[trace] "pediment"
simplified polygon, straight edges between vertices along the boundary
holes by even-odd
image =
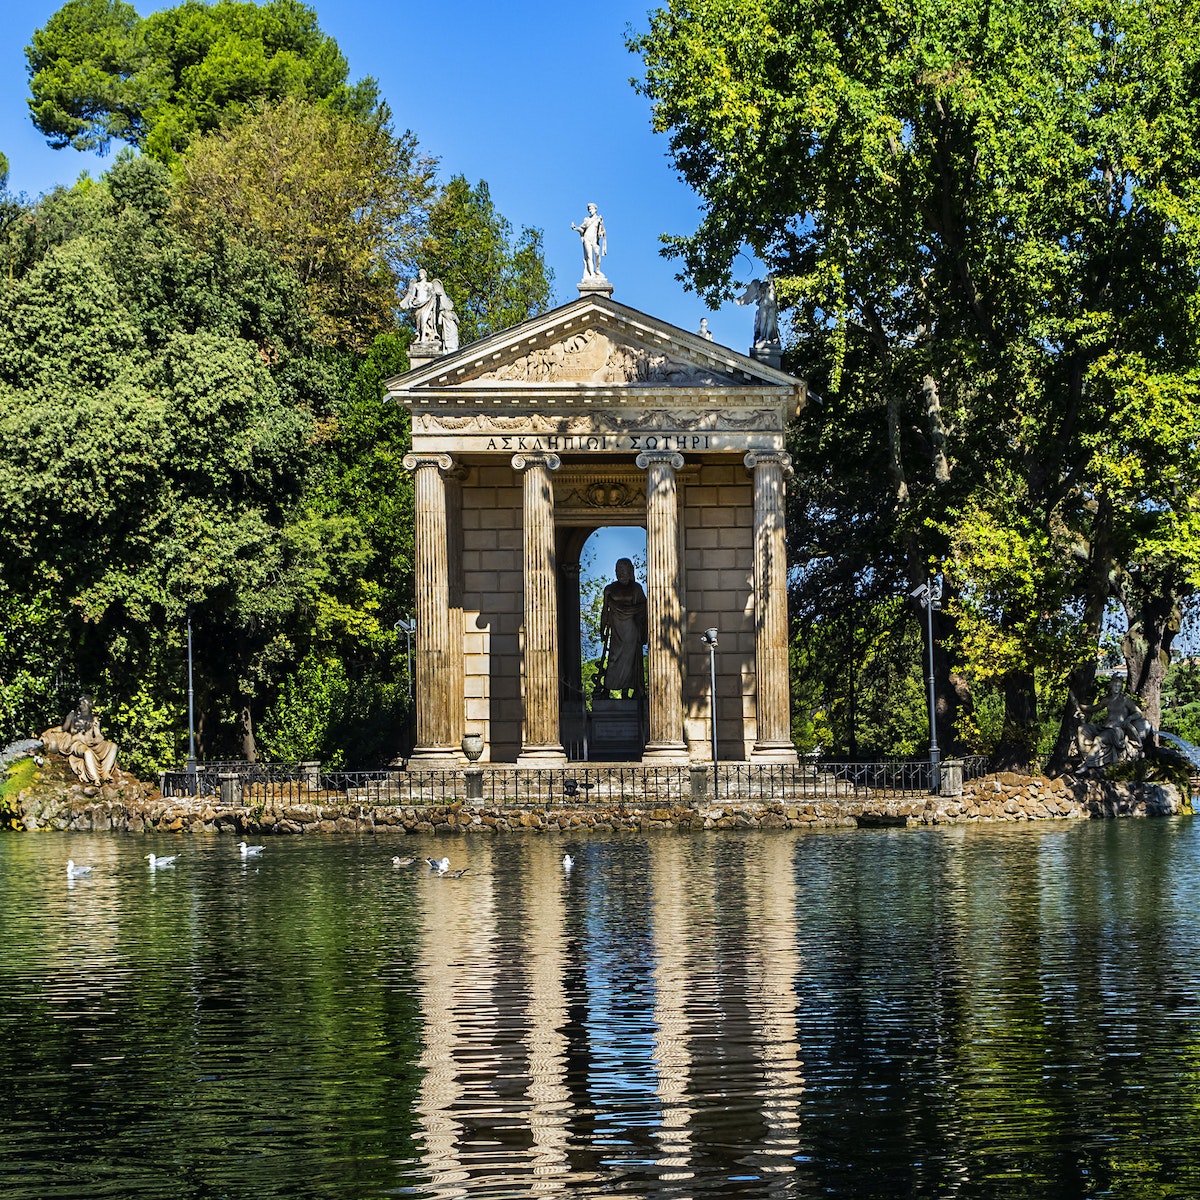
[[[420,404],[419,393],[454,391],[591,390],[672,391],[676,389],[762,390],[803,395],[803,382],[730,349],[602,297],[581,298],[541,316],[428,362],[387,382],[390,395]]]

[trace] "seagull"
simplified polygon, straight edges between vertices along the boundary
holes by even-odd
[[[569,853],[564,855],[562,862],[563,869],[569,872],[572,868],[574,864],[574,859]]]
[[[66,870],[68,880],[81,877],[87,875],[92,870],[91,866],[85,865],[77,866],[71,859],[67,859]]]
[[[439,874],[443,874],[448,871],[450,861],[448,857],[444,857],[438,861],[431,858],[426,858],[426,862],[428,863],[431,870],[436,870]]]
[[[174,867],[178,855],[158,857],[151,853],[145,856],[148,860],[150,869]]]
[[[405,868],[411,866],[417,859],[408,856],[404,857],[394,856],[391,861],[394,868]]]
[[[264,849],[264,845],[248,845],[244,840],[239,843],[241,855],[244,859],[261,854]]]

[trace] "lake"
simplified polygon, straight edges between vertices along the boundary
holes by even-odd
[[[1200,1189],[1200,820],[1172,819],[913,829],[659,833],[653,835],[266,839],[262,857],[243,861],[233,839],[37,833],[0,836],[0,1193],[6,1200],[120,1198],[600,1197],[1197,1197]],[[391,864],[392,855],[449,856],[461,879]],[[146,853],[180,855],[173,869],[150,871]],[[85,878],[66,880],[66,859],[93,867]]]

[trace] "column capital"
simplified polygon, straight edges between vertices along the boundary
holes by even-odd
[[[654,452],[641,452],[636,459],[636,466],[642,470],[647,470],[651,465],[664,464],[671,466],[676,471],[682,470],[684,466],[684,459],[678,452],[670,451],[656,451]]]
[[[523,472],[531,467],[544,466],[550,471],[557,471],[561,465],[561,458],[557,454],[549,452],[529,452],[513,455],[511,462],[513,469],[519,472]]]
[[[402,465],[406,471],[414,472],[422,467],[435,466],[444,474],[450,472],[454,465],[453,460],[450,455],[443,453],[425,453],[419,454],[410,452],[405,454],[402,459]]]
[[[788,453],[780,451],[750,451],[744,457],[744,465],[748,471],[753,472],[759,464],[778,464],[785,480],[791,479],[794,474],[791,457]]]

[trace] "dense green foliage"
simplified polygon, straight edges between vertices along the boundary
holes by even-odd
[[[176,164],[175,218],[202,248],[232,232],[241,240],[267,249],[299,278],[307,291],[314,333],[322,343],[366,350],[375,336],[392,329],[399,269],[411,259],[432,193],[432,162],[420,157],[413,135],[396,136],[384,119],[363,120],[293,99],[254,108],[236,127],[196,138]],[[475,230],[463,229],[466,245]]]
[[[197,134],[235,123],[257,101],[288,97],[316,101],[363,118],[377,106],[375,83],[368,79],[350,87],[347,64],[333,39],[319,31],[315,11],[297,0],[267,0],[262,5],[240,0],[221,0],[213,5],[191,0],[143,18],[124,0],[68,0],[33,37],[26,52],[32,81],[30,107],[35,125],[54,146],[104,151],[114,139],[145,149],[148,154],[168,162]]]
[[[106,733],[122,744],[122,766],[145,773],[180,762],[186,745],[186,630],[192,621],[199,757],[315,758],[355,766],[385,762],[401,750],[408,713],[406,666],[394,622],[412,612],[412,488],[400,461],[411,443],[406,412],[383,400],[383,380],[406,370],[409,333],[396,312],[396,284],[423,245],[436,192],[432,166],[368,89],[346,90],[346,64],[309,9],[294,2],[185,4],[140,21],[122,4],[71,0],[35,38],[34,71],[56,64],[55,88],[76,89],[83,120],[59,140],[102,149],[115,136],[145,148],[122,150],[108,173],[27,203],[4,194],[0,250],[0,638],[0,742],[35,734],[61,718],[81,689],[94,692]],[[461,195],[453,182],[434,208],[436,233],[467,263],[485,261],[496,271],[490,299],[473,316],[477,335],[546,306],[549,280],[536,231],[525,230],[515,246],[483,183]],[[464,290],[482,281],[445,257],[435,265]],[[242,59],[264,71],[246,70],[241,91],[228,85]],[[34,73],[35,108],[54,89]]]
[[[1044,749],[1045,715],[1066,714],[1054,757],[1062,761],[1077,696],[1091,691],[1105,605],[1116,600],[1126,613],[1129,675],[1151,718],[1182,605],[1200,581],[1200,414],[1196,405],[1200,296],[1200,44],[1194,3],[978,3],[848,4],[841,0],[683,0],[651,15],[650,31],[632,43],[644,60],[656,127],[669,134],[672,160],[704,206],[697,231],[667,240],[686,281],[713,300],[730,294],[739,253],[747,245],[772,273],[791,322],[790,360],[820,395],[794,429],[793,550],[812,565],[797,578],[793,605],[804,621],[833,622],[853,594],[884,610],[933,570],[945,576],[945,610],[937,616],[939,717],[1008,761],[1027,761]],[[988,747],[971,711],[1004,700],[998,744]]]
[[[549,307],[553,274],[544,265],[540,231],[526,227],[514,241],[511,224],[494,207],[486,181],[472,188],[464,177],[456,176],[445,186],[430,210],[427,229],[418,253],[419,264],[426,267],[431,278],[439,278],[458,309],[460,340],[464,345],[496,330],[508,328]]]

